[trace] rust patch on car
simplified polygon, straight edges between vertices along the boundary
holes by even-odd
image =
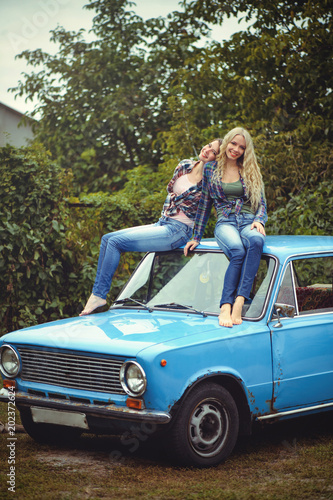
[[[255,403],[255,398],[251,391],[248,390],[250,389],[247,389],[249,401],[250,401],[251,405],[254,405]]]

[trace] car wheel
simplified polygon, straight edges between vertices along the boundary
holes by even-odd
[[[79,438],[82,433],[80,429],[64,426],[60,426],[52,424],[35,423],[32,418],[30,409],[20,410],[21,421],[24,428],[31,438],[40,443],[57,444],[65,444],[72,443]]]
[[[200,467],[215,466],[228,457],[232,451],[237,441],[239,426],[239,416],[235,401],[227,390],[215,383],[205,383],[193,389],[183,402],[176,417],[176,420],[168,436],[169,444],[169,451],[181,464]]]

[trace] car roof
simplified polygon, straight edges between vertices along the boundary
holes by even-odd
[[[325,252],[333,252],[333,236],[298,235],[266,235],[263,252],[267,254],[272,254],[277,256],[282,259],[289,257],[287,256],[312,253]],[[211,250],[219,248],[216,240],[211,238],[201,240],[200,245],[196,248],[199,250],[211,249]]]

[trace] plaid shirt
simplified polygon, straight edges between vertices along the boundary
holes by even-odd
[[[213,204],[221,216],[228,217],[234,207],[235,211],[235,214],[238,215],[242,208],[245,199],[247,199],[247,190],[243,179],[240,175],[240,179],[243,187],[244,193],[243,197],[229,202],[223,190],[221,181],[217,182],[212,180],[217,162],[211,162],[206,164],[204,170],[202,192],[201,198],[198,206],[194,229],[194,240],[200,241],[203,235]],[[258,221],[264,226],[267,220],[267,210],[264,192],[262,192],[260,204],[254,216],[254,221]]]
[[[201,195],[202,185],[202,181],[192,186],[180,195],[176,195],[173,191],[173,187],[177,179],[183,175],[190,173],[197,162],[197,161],[186,159],[181,161],[175,170],[172,178],[167,187],[168,194],[163,206],[162,215],[171,216],[177,215],[181,210],[189,219],[194,220],[196,215],[198,203]]]

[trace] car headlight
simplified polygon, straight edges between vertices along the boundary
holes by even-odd
[[[1,347],[0,352],[0,364],[2,372],[8,377],[12,378],[17,376],[20,370],[20,361],[19,357],[17,353],[11,346],[6,345]]]
[[[146,390],[147,382],[145,373],[143,369],[137,362],[131,361],[126,361],[122,366],[120,372],[120,381],[123,388],[126,393],[132,396],[139,396],[143,394]]]

